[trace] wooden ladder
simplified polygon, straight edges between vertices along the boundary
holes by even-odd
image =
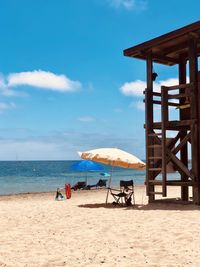
[[[148,159],[148,167],[149,165],[148,171],[153,173],[153,179],[148,181],[150,185],[154,185],[154,183],[153,183],[155,178],[162,170],[161,163],[162,165],[162,155],[159,155],[158,150],[161,150],[162,146],[162,144],[158,144],[158,139],[159,141],[161,137],[162,139],[162,132],[153,132],[148,134],[148,138],[150,145],[147,146],[149,147],[147,148],[152,149],[152,156],[149,156]],[[151,195],[163,195],[163,191],[154,191],[156,190],[151,191],[149,190],[148,194]]]

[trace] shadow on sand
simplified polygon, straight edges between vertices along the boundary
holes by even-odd
[[[100,203],[86,204],[78,205],[78,207],[83,208],[89,208],[93,209],[100,208],[113,209],[120,208],[118,209],[137,210],[147,210],[145,211],[152,210],[169,210],[186,211],[199,210],[200,212],[200,206],[198,206],[191,203],[193,202],[185,202],[174,199],[168,199],[166,200],[160,200],[150,204],[138,204],[130,206],[116,205],[111,204],[113,203]]]

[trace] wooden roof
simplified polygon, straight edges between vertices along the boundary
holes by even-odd
[[[192,37],[197,39],[198,55],[200,57],[200,21],[195,22],[184,27],[179,29],[150,40],[140,44],[124,50],[124,56],[132,57],[145,60],[148,51],[152,51],[153,61],[157,63],[168,65],[174,65],[179,63],[180,56],[184,57],[187,61],[188,57],[188,39]]]

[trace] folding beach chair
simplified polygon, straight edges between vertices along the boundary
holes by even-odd
[[[95,184],[91,185],[87,185],[87,189],[95,188],[106,187],[107,179],[101,179]]]
[[[106,187],[107,179],[101,179],[97,182],[96,187]]]
[[[75,191],[81,189],[85,189],[86,187],[86,182],[78,182],[70,189],[73,189]]]
[[[119,204],[125,205],[127,206],[131,206],[133,204],[135,205],[134,188],[134,184],[133,180],[126,181],[122,180],[120,182],[120,189],[114,189],[110,188],[110,193],[113,197],[115,201],[112,203],[116,205]],[[133,200],[133,203],[132,202]]]

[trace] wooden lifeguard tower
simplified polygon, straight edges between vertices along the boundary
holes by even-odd
[[[167,190],[168,186],[180,186],[180,199],[183,201],[189,201],[189,187],[192,187],[192,200],[194,204],[200,205],[200,75],[198,72],[198,58],[200,55],[200,21],[194,23],[184,27],[135,46],[124,50],[124,55],[130,57],[146,60],[147,84],[145,91],[145,120],[146,142],[146,187],[149,198],[149,202],[155,201],[155,195],[159,194],[163,197],[167,197]],[[161,86],[160,92],[154,90],[153,81],[156,75],[153,71],[153,62],[171,66],[178,65],[178,83],[171,86]],[[167,166],[171,161],[180,174],[178,179],[172,180],[168,178]],[[161,121],[156,122],[154,117],[155,107],[160,104],[161,116]],[[170,120],[170,110],[175,108],[178,113],[178,120]],[[191,157],[191,166],[190,168],[188,162]],[[169,133],[173,138],[168,139]],[[188,75],[189,82],[185,81]],[[158,191],[157,187],[162,189]],[[157,150],[160,150],[160,155]]]

